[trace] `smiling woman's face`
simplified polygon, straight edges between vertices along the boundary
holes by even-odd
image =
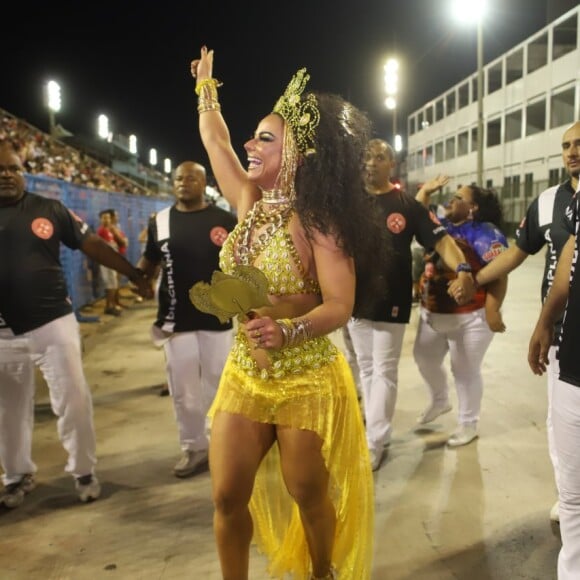
[[[459,223],[470,219],[470,211],[475,211],[476,207],[473,202],[472,189],[468,186],[462,186],[451,199],[446,208],[446,217],[453,223]]]
[[[281,167],[284,136],[284,121],[279,115],[269,114],[259,124],[253,138],[246,142],[244,146],[248,156],[248,175],[249,179],[264,189],[272,189],[275,185]]]

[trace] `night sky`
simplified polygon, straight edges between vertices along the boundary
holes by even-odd
[[[390,138],[393,114],[384,108],[383,65],[387,57],[395,54],[401,61],[398,126],[404,134],[407,114],[476,70],[476,29],[458,23],[450,16],[450,0],[315,0],[263,1],[209,0],[152,2],[127,0],[96,2],[10,3],[15,16],[3,15],[3,47],[0,107],[44,130],[48,130],[48,114],[43,103],[43,85],[52,78],[61,84],[63,107],[56,120],[74,134],[95,135],[97,115],[107,114],[113,133],[137,134],[140,157],[145,161],[150,147],[156,147],[159,158],[170,157],[174,166],[186,159],[207,160],[199,141],[194,84],[189,72],[189,62],[198,56],[202,43],[215,50],[214,75],[224,82],[219,95],[236,150],[242,154],[242,143],[252,134],[259,119],[269,112],[295,70],[305,65],[311,74],[310,88],[339,93],[370,114],[378,136]],[[545,26],[549,21],[577,4],[570,0],[490,0],[484,31],[484,54],[486,63]]]

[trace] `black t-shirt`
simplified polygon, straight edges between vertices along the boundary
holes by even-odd
[[[412,260],[411,243],[414,236],[423,247],[431,248],[443,237],[447,234],[445,229],[440,223],[436,216],[415,199],[403,191],[394,189],[389,192],[373,196],[390,235],[394,252],[393,263],[388,274],[388,295],[380,301],[370,319],[374,321],[404,323],[409,323],[412,302]]]
[[[544,272],[541,289],[541,297],[543,302],[553,281],[556,265],[562,249],[569,237],[569,233],[565,228],[561,218],[564,214],[574,194],[570,181],[569,180],[561,185],[552,187],[542,192],[529,206],[526,215],[520,224],[516,232],[516,244],[520,249],[528,254],[535,254],[547,244]]]
[[[578,346],[580,342],[580,273],[578,267],[578,253],[580,249],[579,231],[580,217],[580,204],[579,195],[576,194],[564,216],[563,223],[568,232],[568,239],[571,234],[576,235],[573,261],[570,276],[569,294],[560,335],[560,344],[558,353],[560,372],[559,379],[580,387],[580,359]]]
[[[200,330],[226,330],[232,328],[231,322],[222,325],[217,317],[200,311],[194,307],[189,298],[189,291],[194,284],[201,281],[209,283],[214,271],[219,269],[219,253],[226,238],[236,224],[236,220],[232,214],[215,206],[209,205],[203,209],[190,212],[179,211],[173,206],[160,211],[149,224],[147,245],[144,254],[149,261],[162,266],[161,277],[158,293],[159,304],[156,325],[167,332],[184,332]]]
[[[90,232],[90,228],[59,201],[25,192],[23,197],[14,204],[0,207],[0,316],[16,335],[31,331],[73,311],[60,259],[61,242],[71,249],[79,249],[84,239]]]

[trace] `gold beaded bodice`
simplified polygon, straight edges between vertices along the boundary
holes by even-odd
[[[317,282],[307,276],[287,226],[294,212],[291,204],[281,204],[273,211],[264,211],[263,202],[258,201],[248,213],[244,220],[237,225],[225,242],[220,253],[220,269],[227,274],[232,274],[236,265],[252,265],[258,268],[265,274],[269,281],[268,294],[280,296],[296,294],[320,294],[320,288]]]

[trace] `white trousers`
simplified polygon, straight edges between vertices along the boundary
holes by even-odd
[[[547,408],[547,417],[546,422],[549,454],[553,467],[556,486],[559,490],[559,475],[557,451],[555,445],[552,412],[552,401],[554,389],[559,376],[559,361],[557,358],[557,347],[553,346],[548,350],[548,357],[549,363],[547,371],[547,397],[548,401]]]
[[[400,323],[380,322],[352,318],[348,323],[348,329],[354,349],[359,370],[366,426],[367,445],[371,451],[380,452],[385,444],[389,444],[392,433],[392,423],[397,398],[398,380],[398,368],[406,325]]]
[[[443,363],[448,351],[450,355],[451,370],[455,380],[458,403],[458,424],[476,424],[479,419],[483,389],[481,366],[485,354],[494,336],[486,321],[484,309],[462,314],[443,314],[431,313],[421,306],[420,317],[413,352],[419,370],[430,391],[432,402],[438,405],[445,405],[449,399],[449,385]]]
[[[0,342],[0,459],[4,472],[3,481],[5,485],[19,481],[23,474],[36,472],[36,467],[31,458],[32,435],[34,420],[34,375],[32,363],[38,366],[47,382],[52,410],[57,417],[58,436],[69,456],[65,470],[77,477],[93,473],[96,462],[96,445],[93,421],[92,396],[83,371],[79,327],[74,314],[69,314],[17,337],[3,332]]]
[[[562,546],[558,559],[558,580],[578,580],[580,576],[580,424],[580,387],[575,386],[557,379],[554,384],[552,396],[552,414],[554,441],[558,463],[560,532],[561,530]]]
[[[168,382],[173,404],[178,430],[179,442],[182,450],[200,451],[208,449],[208,438],[206,430],[206,420],[208,411],[214,399],[225,362],[233,342],[233,331],[198,331],[175,333],[164,344]]]

